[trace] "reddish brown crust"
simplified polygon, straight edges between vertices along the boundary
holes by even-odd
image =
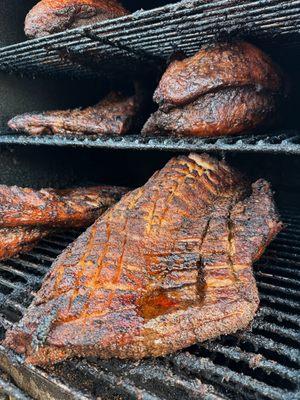
[[[9,187],[2,185],[0,188],[0,216],[2,229],[0,227],[0,260],[2,260],[16,256],[20,253],[30,251],[37,243],[37,242],[58,228],[82,228],[89,225],[110,206],[114,204],[127,190],[122,188],[107,186],[84,188],[62,190],[44,189],[40,191],[35,191],[31,189],[24,189],[16,187]]]
[[[159,105],[158,111],[150,116],[142,131],[146,134],[172,134],[196,136],[216,136],[245,133],[258,127],[273,124],[278,118],[279,99],[283,97],[284,85],[281,72],[263,52],[247,42],[234,42],[217,44],[202,48],[195,56],[179,61],[174,61],[165,72],[154,95],[154,99]]]
[[[20,253],[26,252],[31,250],[37,243],[40,240],[52,232],[49,228],[37,227],[17,227],[15,228],[0,228],[0,260],[4,260],[15,256]]]
[[[167,112],[159,110],[153,114],[151,116],[143,127],[142,134],[150,135],[157,134],[169,134],[195,136],[211,136],[237,134],[243,131],[248,131],[254,129],[257,125],[270,124],[273,122],[276,108],[276,100],[272,95],[262,92],[257,92],[249,87],[247,88],[229,88],[220,90],[219,92],[206,94],[186,106],[175,108]]]
[[[42,0],[32,8],[32,9],[28,14],[25,21],[25,34],[31,38],[40,37],[63,31],[67,29],[74,28],[99,22],[109,19],[120,17],[129,13],[117,0]]]
[[[213,92],[226,87],[252,86],[258,90],[262,88],[271,92],[277,92],[281,90],[283,84],[281,75],[271,59],[259,49],[247,42],[234,42],[230,43],[223,43],[211,45],[210,47],[205,47],[193,56],[180,61],[176,61],[172,62],[164,74],[154,95],[154,100],[165,110],[171,107],[187,104],[193,101],[206,93]]]
[[[8,187],[10,186],[0,185],[0,227],[41,226],[55,228],[69,228],[84,227],[94,222],[96,218],[117,201],[127,190],[123,188],[111,186],[101,186],[61,190],[47,189],[35,190],[27,188],[20,188],[16,186]]]
[[[126,97],[116,92],[112,92],[94,106],[83,109],[79,109],[60,111],[51,111],[40,113],[28,113],[14,117],[8,122],[8,126],[13,130],[21,132],[26,132],[32,135],[48,134],[77,135],[89,134],[102,135],[108,134],[121,135],[128,133],[132,126],[138,110],[138,102],[136,96]]]
[[[25,353],[28,362],[40,365],[54,363],[73,356],[99,356],[105,358],[116,357],[137,359],[148,356],[158,356],[172,352],[199,341],[209,339],[247,327],[254,316],[258,306],[258,295],[251,265],[280,228],[268,183],[260,181],[254,184],[252,191],[239,174],[225,164],[209,157],[192,154],[188,157],[182,156],[173,159],[144,186],[128,194],[73,243],[56,261],[24,318],[14,329],[8,332],[4,344],[20,353]]]

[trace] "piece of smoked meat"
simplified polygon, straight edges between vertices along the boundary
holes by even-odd
[[[123,194],[127,193],[127,189],[119,187],[109,186],[90,187],[64,190],[44,189],[38,191],[27,188],[11,187],[0,184],[0,260],[10,258],[20,253],[31,250],[36,244],[40,240],[51,233],[61,229],[83,228],[90,225],[105,211],[119,200]]]
[[[20,253],[23,253],[29,251],[43,238],[48,235],[52,232],[49,228],[41,227],[24,227],[20,227],[8,228],[0,228],[0,260],[4,260],[15,256]]]
[[[245,88],[241,89],[229,88],[216,93],[208,93],[183,107],[177,107],[172,109],[166,113],[159,110],[151,116],[144,126],[143,131],[158,135],[162,133],[185,135],[188,131],[189,135],[198,136],[199,132],[205,132],[206,137],[223,135],[225,130],[229,134],[239,133],[244,130],[248,131],[264,123],[267,119],[271,124],[274,119],[274,113],[276,109],[276,102],[274,98],[267,94],[260,94]]]
[[[129,13],[118,1],[114,0],[42,0],[33,7],[26,17],[25,24],[25,33],[28,37],[33,38],[40,37],[74,28],[99,22],[109,19],[120,17]]]
[[[12,118],[7,124],[12,130],[20,132],[26,132],[32,135],[48,134],[77,135],[91,134],[98,135],[104,135],[108,134],[119,135],[125,135],[132,127],[139,108],[139,102],[136,96],[127,97],[117,92],[111,92],[95,106],[88,107],[84,109],[74,109],[59,111],[50,111],[39,113],[26,113]]]
[[[105,358],[115,357],[139,359],[148,356],[161,356],[201,341],[246,328],[255,315],[259,302],[257,289],[251,265],[261,254],[269,242],[281,228],[275,209],[269,184],[261,179],[251,186],[234,170],[224,163],[204,155],[192,155],[173,158],[143,186],[126,195],[97,221],[58,257],[23,319],[7,333],[4,345],[20,353],[25,353],[27,362],[39,365],[50,364],[75,356],[99,356]]]
[[[116,203],[127,190],[124,188],[112,186],[106,186],[84,187],[72,189],[57,190],[55,189],[46,189],[36,190],[28,188],[22,188],[15,186],[0,185],[0,227],[39,226],[47,226],[51,228],[82,228],[89,225],[109,207]]]
[[[142,134],[167,134],[201,136],[219,136],[247,132],[261,126],[270,125],[276,121],[280,101],[285,94],[283,78],[281,72],[263,52],[254,46],[246,42],[234,42],[230,43],[222,43],[206,46],[193,56],[180,61],[172,62],[162,77],[158,87],[154,94],[154,101],[158,103],[159,107],[158,111],[152,114],[142,130]]]

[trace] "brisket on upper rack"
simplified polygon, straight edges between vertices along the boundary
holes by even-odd
[[[91,24],[118,17],[128,14],[128,11],[116,0],[41,0],[31,10],[26,17],[25,24],[25,34],[31,38],[40,37],[59,32],[69,29]]]
[[[29,309],[19,324],[8,332],[4,344],[8,347],[26,355],[27,361],[38,365],[55,363],[73,356],[90,356],[130,358],[138,359],[147,356],[158,356],[175,351],[191,344],[245,328],[254,317],[259,301],[255,280],[252,271],[252,264],[261,254],[270,241],[281,228],[275,209],[269,184],[261,179],[251,186],[234,170],[224,163],[204,155],[192,154],[188,157],[180,156],[172,159],[143,186],[126,195],[97,221],[58,257]]]
[[[219,43],[205,46],[193,56],[182,60],[172,62],[162,77],[158,87],[154,94],[154,100],[159,106],[158,111],[151,115],[143,129],[143,134],[167,134],[201,136],[219,136],[246,132],[259,126],[273,124],[278,116],[278,106],[284,94],[284,83],[282,74],[274,63],[260,50],[248,42],[232,42],[230,43]]]

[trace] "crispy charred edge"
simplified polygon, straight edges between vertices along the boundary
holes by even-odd
[[[224,308],[216,314],[215,306],[204,308],[198,307],[180,312],[171,314],[166,317],[160,317],[154,331],[149,324],[146,335],[144,331],[137,331],[133,341],[129,338],[120,346],[116,337],[111,337],[110,343],[102,350],[100,346],[97,350],[97,356],[104,359],[109,359],[113,357],[136,360],[147,357],[158,357],[167,355],[194,344],[197,341],[201,342],[205,340],[214,339],[215,337],[223,334],[234,333],[239,330],[246,329],[252,320],[258,307],[258,302],[252,305],[247,301],[240,301],[231,304],[227,304],[225,310]],[[90,357],[95,356],[95,346],[68,346],[61,348],[57,346],[46,345],[38,348],[38,352],[29,355],[26,359],[26,363],[43,366],[49,365],[49,357],[54,364],[69,358],[76,357]],[[205,322],[205,317],[215,312],[215,317]],[[252,295],[254,298],[258,298],[257,290],[255,286]],[[221,327],[216,333],[215,328],[217,323],[221,323]],[[198,329],[199,320],[202,328]],[[155,345],[159,340],[160,346]]]
[[[243,215],[249,218],[253,218],[256,224],[261,227],[265,227],[268,233],[261,233],[261,246],[251,255],[253,262],[257,261],[261,256],[267,247],[280,231],[285,227],[281,219],[277,207],[275,203],[272,189],[270,183],[263,179],[260,179],[252,184],[252,195],[244,199],[244,201],[237,203],[232,213],[232,218],[237,218],[237,214],[243,210]]]

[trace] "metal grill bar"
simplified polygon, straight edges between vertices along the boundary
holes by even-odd
[[[184,369],[187,373],[191,374],[195,377],[207,379],[219,386],[221,381],[223,386],[232,393],[238,394],[242,399],[245,395],[245,391],[247,391],[247,398],[252,399],[262,398],[263,395],[266,398],[271,398],[277,400],[282,400],[287,395],[286,391],[281,389],[263,386],[260,382],[241,373],[233,372],[229,367],[219,366],[207,358],[202,357],[200,358],[188,353],[180,353],[176,355],[168,358],[177,368]]]
[[[116,71],[120,69],[120,62],[123,67],[130,63],[143,62],[150,65],[154,62],[159,64],[159,60],[166,61],[175,50],[184,50],[188,55],[196,51],[201,45],[214,37],[215,33],[238,32],[272,41],[276,37],[283,44],[298,44],[300,0],[283,1],[275,0],[245,0],[241,3],[221,1],[204,2],[200,0],[182,2],[148,11],[139,11],[131,15],[93,25],[88,28],[80,28],[0,49],[0,70],[24,73],[37,73],[55,75],[66,74],[78,77],[95,75],[96,73],[92,66],[93,62],[106,58],[110,65],[110,71],[115,65]],[[87,56],[90,62],[90,66],[82,62]],[[64,50],[64,58],[59,52]],[[77,53],[78,59],[74,58]]]
[[[153,23],[148,28],[150,33],[142,41],[140,34],[137,38],[135,33],[139,33],[140,27],[133,29],[127,29],[127,35],[121,38],[126,45],[119,42],[112,42],[119,35],[114,32],[106,34],[105,39],[97,35],[102,32],[97,29],[96,34],[86,27],[81,35],[83,39],[87,37],[91,40],[78,40],[69,41],[67,45],[76,51],[81,51],[84,43],[84,51],[94,51],[95,57],[98,51],[102,51],[107,55],[126,55],[126,51],[121,50],[125,48],[128,49],[129,40],[132,47],[127,52],[132,52],[139,57],[139,52],[144,51],[145,56],[151,58],[151,52],[155,52],[159,51],[158,57],[161,58],[161,52],[165,51],[169,52],[174,50],[174,42],[181,41],[181,50],[185,44],[188,50],[191,45],[195,48],[195,40],[198,40],[199,35],[198,28],[198,24],[203,29],[207,24],[209,28],[218,16],[211,12],[208,21],[199,21],[199,14],[193,15],[185,18],[184,24],[181,17],[173,18],[171,26],[166,25],[166,20],[157,23]],[[259,20],[261,27],[282,26],[281,34],[292,31],[296,28],[284,28],[287,17],[291,23],[293,20],[296,24],[299,18],[298,15],[300,8],[296,8],[291,10],[283,10],[282,15],[278,18],[278,12],[282,7],[281,5],[269,8],[275,12],[268,13],[266,20],[262,15],[262,9],[258,10],[259,14],[256,16]],[[19,60],[17,65],[21,66],[28,61],[35,57],[34,62],[45,60],[45,49],[37,49],[26,55]],[[65,44],[60,44],[57,46],[51,45],[48,49],[48,60],[55,60],[58,54],[57,50],[65,48]],[[161,37],[154,34],[155,29],[160,29],[160,33],[169,35],[170,42],[161,43]],[[191,24],[193,24],[193,33],[184,34],[184,41],[182,36],[184,29],[191,30]],[[207,32],[202,32],[206,34],[205,42],[213,37]],[[181,24],[180,28],[174,32],[173,24]],[[248,9],[248,18],[251,18],[254,10]],[[246,22],[239,19],[236,23]],[[4,55],[3,62],[7,61]],[[264,22],[270,23],[263,26]],[[138,48],[134,49],[135,44]],[[254,25],[255,21],[251,20]],[[227,28],[224,25],[223,29]]]
[[[292,366],[298,368],[299,366],[299,358],[300,354],[298,350],[292,349],[289,346],[276,342],[270,338],[265,338],[264,336],[250,332],[244,332],[241,336],[237,341],[241,347],[243,343],[251,347],[257,352],[262,354],[267,352],[269,358],[273,359],[277,362],[282,362],[282,357],[289,359],[293,363]],[[286,360],[284,360],[284,364],[287,364]],[[271,351],[272,357],[269,356]]]
[[[48,270],[47,268],[41,265],[39,265],[35,264],[23,259],[25,257],[23,256],[20,257],[16,259],[6,261],[6,264],[12,266],[12,265],[26,271],[30,271],[30,273],[34,272],[34,274],[42,275],[43,276]]]
[[[255,268],[255,273],[260,293],[261,307],[250,330],[203,343],[164,358],[144,360],[137,362],[93,359],[85,360],[70,360],[46,371],[26,366],[26,376],[38,383],[43,377],[43,388],[37,398],[44,398],[47,390],[54,399],[66,398],[94,398],[98,396],[105,399],[122,398],[135,398],[151,400],[174,400],[182,398],[216,400],[222,398],[233,398],[238,395],[242,399],[294,399],[300,395],[300,379],[299,375],[300,363],[299,328],[300,324],[299,307],[299,278],[300,240],[300,215],[298,209],[292,208],[284,213],[290,225],[277,238]],[[52,259],[80,233],[73,231],[45,239],[31,252],[16,259],[0,263],[0,337],[15,321],[19,320],[32,299],[32,291],[39,289],[44,273],[49,269]],[[24,366],[20,357],[16,357],[0,346],[0,366],[12,375],[18,384],[30,393],[30,385],[23,383]],[[79,389],[86,392],[78,394]]]
[[[0,393],[3,392],[8,396],[8,399],[19,400],[33,400],[28,396],[26,395],[21,391],[14,385],[9,381],[6,380],[2,378],[1,369],[0,372]],[[3,400],[5,400],[4,397]]]
[[[217,353],[221,354],[226,357],[230,360],[238,362],[243,362],[247,364],[250,368],[254,366],[255,368],[259,368],[263,369],[262,374],[266,372],[269,373],[274,373],[279,375],[283,378],[285,378],[296,385],[297,385],[297,379],[294,370],[287,369],[277,364],[272,361],[267,360],[264,356],[260,355],[257,358],[257,354],[248,352],[241,352],[239,348],[234,346],[226,346],[219,343],[209,342],[203,344],[203,348],[213,353]]]
[[[236,136],[211,138],[200,138],[193,137],[189,138],[169,137],[144,137],[136,135],[132,135],[120,137],[97,137],[84,135],[75,137],[54,135],[55,136],[42,135],[44,136],[32,136],[12,134],[0,135],[0,144],[7,144],[38,145],[64,146],[85,147],[95,148],[118,149],[149,150],[176,151],[180,152],[185,151],[202,151],[249,152],[280,153],[296,154],[300,154],[300,134],[295,131],[288,131],[284,132],[272,132],[268,135],[261,133]]]

